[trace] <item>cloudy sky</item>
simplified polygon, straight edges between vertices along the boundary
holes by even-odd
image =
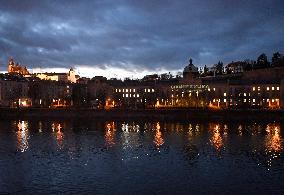
[[[5,71],[8,57],[12,56],[21,63],[36,71],[64,71],[70,67],[74,67],[83,76],[103,75],[109,77],[140,77],[144,74],[152,73],[173,72],[183,69],[189,58],[193,58],[194,64],[201,66],[214,64],[220,60],[226,63],[235,60],[254,59],[261,53],[267,53],[270,57],[273,52],[278,51],[284,54],[284,1],[227,0],[222,1],[156,0],[128,0],[76,1],[68,0],[64,1],[12,0],[0,0],[0,57],[1,71]]]

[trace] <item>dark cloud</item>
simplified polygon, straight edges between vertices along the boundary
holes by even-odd
[[[250,58],[255,59],[260,53],[264,52],[270,55],[275,51],[284,52],[284,42],[283,38],[284,30],[284,1],[174,1],[170,0],[142,1],[121,0],[105,1],[12,1],[1,1],[0,8],[0,63],[5,64],[9,56],[13,56],[19,61],[32,67],[67,67],[78,65],[98,66],[102,68],[109,66],[119,67],[127,69],[129,66],[151,70],[158,68],[167,69],[181,69],[189,57],[193,58],[195,63],[199,65],[216,63],[219,59],[226,63],[233,60]]]

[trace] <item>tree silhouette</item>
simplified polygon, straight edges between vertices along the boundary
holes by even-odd
[[[276,62],[281,58],[281,54],[278,52],[274,53],[273,52],[272,59],[272,64],[274,64]]]
[[[223,62],[219,61],[216,66],[216,73],[218,74],[222,74],[223,72]]]
[[[209,70],[205,64],[203,71],[204,75],[206,76]]]
[[[257,59],[256,67],[255,68],[257,69],[266,68],[270,66],[270,62],[269,64],[267,57],[265,53],[262,53]]]

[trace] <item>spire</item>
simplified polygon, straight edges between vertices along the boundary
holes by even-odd
[[[190,57],[189,61],[189,65],[193,65],[192,62],[193,61]]]

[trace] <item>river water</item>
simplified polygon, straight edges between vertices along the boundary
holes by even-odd
[[[234,123],[184,121],[180,122],[158,121],[102,121],[92,120],[86,121],[74,120],[23,120],[5,121],[1,120],[0,125],[0,193],[36,194],[40,193],[57,194],[177,194],[197,194],[201,193],[228,194],[236,193],[241,194],[284,194],[284,175],[283,138],[284,124],[273,122],[256,123],[252,122]]]

